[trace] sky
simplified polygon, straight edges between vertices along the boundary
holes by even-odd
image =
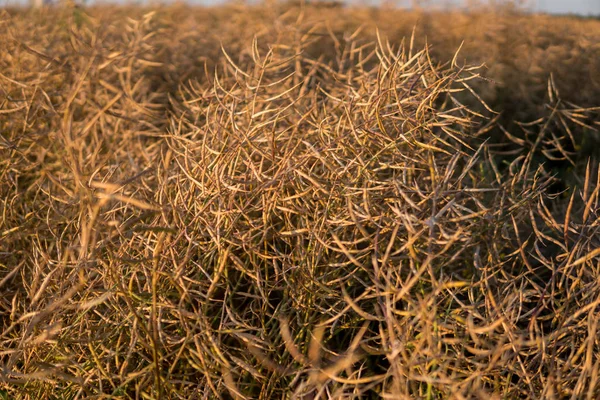
[[[539,10],[540,9],[555,13],[566,13],[591,14],[600,15],[600,0],[537,0]]]
[[[535,11],[557,14],[561,14],[570,13],[584,15],[596,15],[600,16],[600,0],[518,0],[520,3],[525,4]],[[424,0],[428,4],[440,5],[451,4],[455,4],[462,5],[467,4],[469,0]],[[213,5],[227,0],[185,0],[193,4],[200,4]],[[126,3],[129,1],[142,2],[145,0],[87,0],[86,3],[99,2]],[[30,0],[0,0],[0,6],[12,3],[23,4]],[[395,0],[399,4],[410,4],[413,0]],[[367,0],[366,2],[370,4],[376,4],[382,0]],[[500,2],[503,0],[482,0],[485,1],[493,1]],[[351,2],[356,0],[342,0]],[[159,0],[166,2],[170,0]],[[365,2],[362,0],[358,0],[358,2]]]
[[[536,11],[545,12],[556,14],[561,14],[570,13],[584,15],[600,15],[600,0],[517,0],[517,2]],[[468,4],[468,0],[424,0],[424,3],[436,5],[444,5],[448,4],[461,5]],[[409,4],[413,1],[411,0],[400,0],[400,3]],[[493,1],[493,0],[483,0],[482,3]],[[502,2],[502,0],[495,0],[497,2]]]

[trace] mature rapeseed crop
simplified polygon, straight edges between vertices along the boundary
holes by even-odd
[[[600,94],[600,21],[518,14],[511,10],[447,13],[273,4],[268,6],[169,7],[152,10],[133,7],[61,8],[40,11],[4,10],[0,18],[0,258],[0,398],[262,398],[597,398],[600,394],[599,367],[600,268],[598,137]]]

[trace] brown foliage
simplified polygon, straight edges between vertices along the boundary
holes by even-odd
[[[0,396],[15,398],[539,398],[596,398],[600,395],[598,329],[600,306],[598,210],[599,176],[594,149],[598,119],[599,22],[497,13],[427,14],[388,10],[305,8],[278,5],[250,7],[237,5],[202,10],[176,6],[147,13],[139,8],[58,9],[40,13],[3,12],[0,22],[0,93],[0,385]]]

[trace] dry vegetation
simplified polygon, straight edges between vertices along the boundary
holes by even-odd
[[[0,399],[219,398],[228,399],[423,398],[600,398],[600,262],[598,144],[600,89],[600,21],[520,15],[511,11],[434,14],[383,9],[335,9],[273,5],[196,9],[176,6],[154,10],[135,8],[66,8],[36,12],[5,10],[0,15],[0,319]]]

